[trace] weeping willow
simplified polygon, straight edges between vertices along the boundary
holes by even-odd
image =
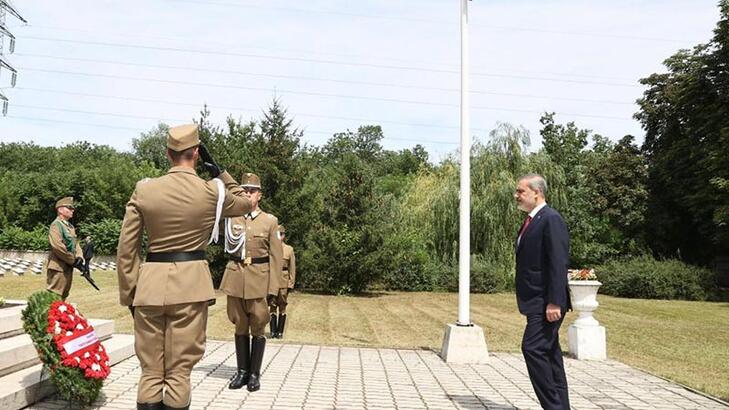
[[[514,269],[514,239],[525,214],[518,211],[513,195],[519,176],[529,173],[539,173],[546,178],[549,188],[547,200],[558,209],[565,203],[565,182],[561,168],[552,163],[544,153],[528,153],[527,149],[530,143],[528,131],[522,127],[515,127],[509,124],[500,123],[490,134],[488,143],[475,143],[471,153],[471,240],[472,274],[476,274],[472,265],[485,265],[487,270],[497,270],[501,274],[511,279]],[[398,212],[399,223],[402,229],[419,235],[433,261],[452,266],[457,264],[459,225],[459,164],[451,157],[435,169],[420,172],[401,202]]]

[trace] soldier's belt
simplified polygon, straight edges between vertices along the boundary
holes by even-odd
[[[182,262],[202,260],[206,259],[206,251],[190,251],[188,252],[162,252],[148,253],[146,257],[146,262]]]
[[[245,264],[243,265],[260,264],[269,263],[269,256],[264,256],[266,257],[254,257],[256,258],[247,257],[243,259],[232,257],[231,256],[231,260],[241,263]]]

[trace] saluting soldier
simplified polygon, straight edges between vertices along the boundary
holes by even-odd
[[[212,280],[205,256],[205,250],[212,239],[218,237],[217,229],[219,218],[244,214],[251,211],[251,203],[233,178],[226,172],[222,172],[200,142],[198,125],[192,124],[168,129],[167,154],[172,166],[165,176],[139,181],[127,205],[118,245],[117,266],[121,304],[130,307],[134,319],[135,351],[142,367],[137,396],[137,409],[190,409],[190,375],[193,367],[202,357],[205,349],[208,300],[215,298]],[[216,179],[207,182],[196,175],[195,165],[198,158],[202,159],[204,168]],[[144,263],[140,260],[143,231],[148,234],[148,252]]]
[[[285,237],[286,231],[284,225],[279,225],[278,230],[283,249],[281,286],[275,298],[271,298],[270,309],[270,325],[271,337],[281,339],[283,336],[287,315],[286,316],[287,301],[289,290],[294,288],[296,273],[296,261],[293,247],[285,243]],[[278,318],[276,315],[278,310]]]
[[[72,283],[74,267],[82,267],[84,263],[82,252],[74,227],[69,221],[73,217],[74,209],[73,197],[66,197],[57,201],[55,205],[57,216],[49,228],[49,236],[50,250],[47,263],[47,290],[60,295],[64,300],[68,297]]]
[[[229,385],[229,389],[240,389],[243,385],[247,385],[247,390],[252,392],[260,389],[260,371],[266,344],[265,327],[269,319],[267,303],[267,296],[277,294],[281,274],[282,252],[281,242],[278,236],[278,221],[276,217],[261,210],[259,204],[262,195],[260,179],[256,174],[246,173],[241,177],[242,187],[252,204],[254,210],[245,216],[226,219],[223,227],[226,239],[225,248],[231,260],[229,260],[219,289],[227,295],[227,315],[235,327],[235,341],[237,364],[237,371]]]

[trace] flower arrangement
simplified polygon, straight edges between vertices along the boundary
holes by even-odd
[[[568,274],[569,280],[574,281],[578,281],[597,280],[597,276],[594,272],[594,269],[569,269]]]
[[[93,328],[82,314],[72,305],[60,299],[59,295],[46,291],[40,291],[32,295],[28,300],[28,306],[22,313],[24,331],[30,336],[45,367],[49,369],[52,383],[57,387],[59,394],[63,399],[87,405],[92,403],[98,396],[104,380],[110,374],[110,366],[108,354],[96,336]]]

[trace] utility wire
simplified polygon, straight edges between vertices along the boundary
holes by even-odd
[[[231,89],[239,89],[252,91],[277,92],[311,96],[386,102],[459,108],[458,104],[390,98],[359,96],[343,94],[336,94],[304,91],[286,90],[277,88],[273,89],[258,87],[247,87],[234,84],[216,84],[208,83],[149,78],[92,73],[78,72],[74,71],[52,70],[29,67],[21,67],[23,70],[70,75],[86,76],[113,79],[120,79],[136,81],[146,81],[160,83]],[[541,114],[544,111],[539,111],[498,107],[480,106],[472,106],[471,109],[481,110],[510,112],[533,113]],[[601,115],[558,112],[558,114],[567,116],[593,118],[599,118],[632,121],[631,117],[625,117]]]
[[[458,70],[432,68],[433,67],[420,67],[397,65],[347,62],[331,60],[295,57],[287,57],[248,53],[240,53],[224,51],[211,51],[198,49],[162,46],[151,46],[135,44],[119,43],[97,41],[64,39],[33,36],[25,36],[24,39],[38,40],[42,41],[71,43],[112,47],[140,49],[200,54],[222,56],[229,56],[300,62],[337,65],[398,70],[451,74],[460,74]],[[643,87],[639,84],[567,79],[507,74],[480,72],[472,72],[472,76],[477,76],[534,80],[560,82],[580,84],[588,84],[618,87]]]
[[[149,68],[183,70],[187,71],[219,73],[259,77],[277,78],[295,80],[330,82],[335,83],[399,88],[446,92],[461,92],[456,88],[452,88],[412,85],[396,83],[388,83],[352,80],[345,80],[300,76],[285,75],[209,68],[169,65],[148,64],[114,60],[106,60],[85,58],[65,57],[27,53],[15,53],[20,56],[69,61],[120,65]],[[559,97],[540,95],[496,92],[477,90],[473,90],[469,93],[481,95],[492,95],[527,98],[569,101],[621,105],[634,105],[633,102],[565,97]]]

